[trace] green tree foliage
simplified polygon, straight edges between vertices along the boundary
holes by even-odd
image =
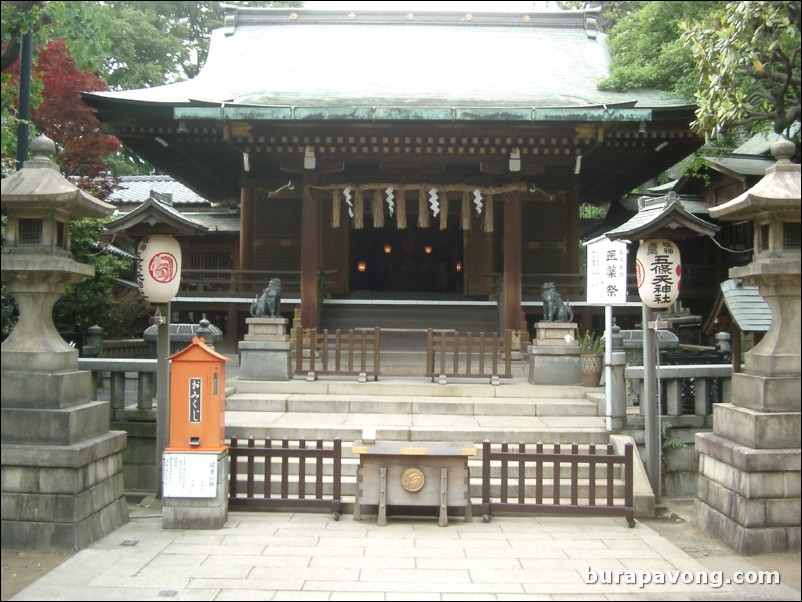
[[[635,0],[586,1],[576,0],[568,0],[566,1],[557,1],[556,5],[565,10],[589,10],[598,9],[598,14],[596,20],[596,26],[600,31],[607,32],[619,21],[625,16],[630,13],[640,10],[648,2]]]
[[[133,155],[111,152],[119,148],[116,139],[101,134],[87,107],[80,102],[80,91],[111,88],[127,89],[161,85],[195,76],[206,59],[211,31],[223,25],[224,11],[220,2],[142,1],[2,1],[2,151],[5,169],[11,169],[16,152],[18,87],[14,67],[19,58],[21,34],[33,30],[36,68],[32,80],[32,135],[44,131],[65,150],[58,157],[67,176],[82,176],[77,185],[102,198],[111,191],[97,178],[107,170],[117,174],[147,173],[150,167]],[[103,251],[104,222],[96,220],[74,220],[71,226],[72,256],[95,267],[95,277],[69,287],[54,309],[54,319],[59,329],[70,331],[77,325],[84,329],[98,323],[109,337],[140,335],[147,306],[138,291],[121,295],[114,281],[131,267],[129,261]],[[2,297],[2,329],[5,337],[15,322],[15,304],[3,286]],[[241,6],[301,6],[302,2],[230,2]],[[105,157],[102,165],[96,158]]]
[[[154,86],[194,77],[206,59],[211,31],[223,25],[224,10],[218,1],[196,2],[174,1],[147,2],[141,1],[14,1],[2,1],[2,148],[4,157],[15,155],[17,89],[10,81],[11,73],[6,73],[19,57],[21,35],[30,28],[34,31],[34,45],[37,50],[56,40],[63,41],[80,71],[87,71],[103,80],[111,89],[130,89]],[[111,161],[111,167],[125,173],[146,173],[151,168],[135,157],[120,155],[117,161]],[[271,2],[245,1],[228,3],[243,6],[301,6],[302,2]],[[42,85],[38,74],[34,72],[32,109],[41,101]]]
[[[224,19],[224,10],[221,2],[160,1],[156,2],[126,1],[112,1],[107,3],[115,17],[115,30],[125,33],[120,38],[126,46],[116,47],[110,59],[108,81],[111,87],[125,89],[156,85],[182,79],[190,79],[198,74],[207,57],[211,32],[222,26]],[[235,1],[226,4],[245,7],[301,7],[303,2]]]
[[[142,331],[142,321],[135,319],[133,323],[138,330],[130,331],[131,319],[122,320],[121,317],[129,314],[132,309],[139,312],[139,319],[144,314],[142,309],[121,306],[119,293],[115,280],[123,273],[132,269],[132,261],[104,251],[107,237],[104,225],[106,219],[72,219],[70,227],[71,248],[73,257],[79,262],[93,265],[96,275],[81,282],[67,287],[64,294],[55,305],[53,312],[53,319],[57,329],[63,332],[69,332],[77,327],[84,331],[95,324],[102,327],[106,336],[114,338],[121,337],[140,336]]]
[[[634,89],[659,89],[691,97],[696,88],[697,77],[694,56],[681,40],[682,31],[679,26],[680,21],[694,20],[708,16],[712,11],[722,7],[726,3],[705,1],[700,2],[686,1],[672,2],[656,1],[642,3],[640,9],[623,14],[609,32],[608,41],[612,54],[610,76],[599,82],[599,89],[629,90]]]
[[[776,133],[783,133],[794,123],[800,123],[800,1],[740,1],[727,3],[725,7],[703,22],[682,22],[684,33],[682,40],[696,58],[698,76],[696,97],[698,105],[697,118],[693,125],[699,132],[716,137],[727,128],[769,122]]]

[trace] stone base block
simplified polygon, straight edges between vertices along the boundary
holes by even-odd
[[[802,539],[802,530],[798,527],[746,528],[697,498],[695,505],[696,522],[702,528],[742,555],[750,555],[791,551],[799,552]]]
[[[197,530],[222,529],[228,519],[228,497],[229,491],[228,466],[229,462],[227,451],[218,455],[217,464],[217,479],[216,494],[214,498],[195,498],[163,497],[162,502],[162,528],[167,529],[184,529]]]
[[[732,374],[732,405],[747,408],[758,411],[781,412],[800,412],[800,390],[802,380],[799,375],[794,376],[769,377],[743,373]]]
[[[239,345],[240,363],[239,380],[291,380],[293,375],[291,342],[264,342],[242,341]]]
[[[714,432],[724,438],[754,449],[773,449],[798,448],[800,443],[800,430],[802,423],[800,412],[761,412],[747,408],[739,407],[733,404],[720,403],[714,405]]]
[[[697,452],[722,461],[737,468],[750,473],[763,472],[776,472],[799,473],[802,466],[802,451],[799,447],[790,449],[768,450],[759,450],[741,445],[713,433],[697,433],[695,443]]]
[[[73,370],[74,371],[41,373],[3,371],[2,379],[2,390],[0,394],[2,408],[50,409],[59,409],[74,406],[84,403],[91,398],[91,372],[84,370]]]
[[[83,521],[73,524],[47,522],[11,521],[2,520],[2,547],[15,547],[45,550],[56,549],[77,551],[85,548],[128,522],[128,505],[124,497],[115,501]]]
[[[528,380],[529,384],[552,385],[577,385],[581,383],[580,363],[579,359],[580,351],[578,346],[559,347],[555,346],[546,346],[542,347],[533,345],[529,347],[529,373]]]
[[[111,432],[71,446],[2,445],[2,545],[48,549],[79,550],[116,529],[129,520],[122,473],[122,450],[125,445],[125,433]]]
[[[543,322],[535,323],[536,336],[532,343],[535,346],[555,346],[576,345],[577,323]]]
[[[2,439],[4,443],[56,445],[71,445],[108,431],[110,414],[109,402],[96,401],[83,404],[64,409],[41,409],[1,408],[0,415],[2,419]]]
[[[77,349],[69,348],[67,344],[61,340],[48,348],[40,351],[15,349],[8,350],[6,344],[1,352],[3,374],[10,372],[27,372],[30,376],[33,367],[40,371],[59,372],[78,370],[79,353]]]
[[[288,341],[287,328],[288,320],[284,318],[249,318],[245,320],[248,327],[248,332],[245,336],[245,341]]]
[[[123,468],[126,491],[145,491],[154,492],[158,490],[159,474],[156,451],[156,441],[157,427],[155,419],[147,422],[139,421],[132,416],[131,420],[123,420],[111,423],[112,429],[125,431],[127,435],[127,445],[123,453]]]
[[[741,553],[749,554],[799,550],[802,506],[800,479],[800,448],[782,449],[752,449],[713,433],[701,433],[696,435],[696,447],[699,452],[699,472],[697,484],[697,521],[700,526]]]

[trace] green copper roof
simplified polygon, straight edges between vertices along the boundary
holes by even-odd
[[[292,120],[393,120],[397,119],[538,121],[571,119],[643,121],[651,118],[650,108],[688,107],[688,102],[658,91],[614,92],[597,90],[596,83],[608,74],[610,55],[602,36],[588,35],[583,11],[554,11],[547,13],[421,13],[354,13],[292,9],[231,9],[226,27],[213,32],[208,61],[197,77],[185,82],[138,90],[86,94],[90,98],[180,106],[174,117],[181,119],[206,118]]]

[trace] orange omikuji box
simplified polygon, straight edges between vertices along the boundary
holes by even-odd
[[[169,445],[165,451],[172,452],[198,451],[209,452],[222,452],[226,450],[225,439],[225,363],[228,358],[209,348],[202,338],[195,337],[189,346],[168,358],[171,362],[170,391],[170,406]]]

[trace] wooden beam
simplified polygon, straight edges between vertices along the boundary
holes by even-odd
[[[318,160],[314,172],[326,174],[333,174],[345,171],[346,162],[338,160]],[[285,173],[299,174],[309,171],[304,168],[302,160],[281,160],[279,163],[280,170]]]
[[[481,161],[479,166],[481,173],[485,174],[496,175],[529,176],[539,175],[545,172],[545,164],[541,163],[522,162],[520,170],[516,172],[509,172],[509,160],[503,161]]]
[[[386,173],[401,174],[412,173],[417,174],[440,173],[445,172],[445,165],[443,162],[431,161],[411,161],[402,159],[398,161],[382,161],[379,165],[380,171]]]

